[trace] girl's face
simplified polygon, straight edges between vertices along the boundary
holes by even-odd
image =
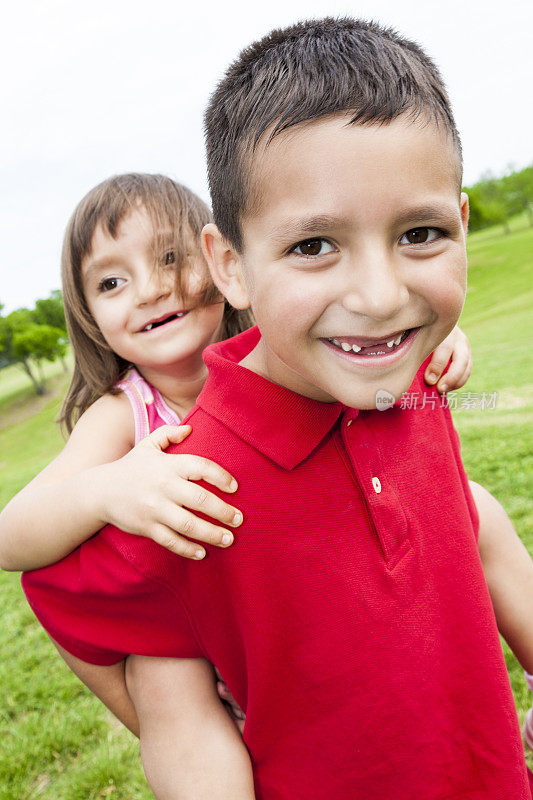
[[[162,255],[163,266],[158,269],[154,267],[153,232],[151,220],[145,209],[140,206],[126,216],[118,226],[117,237],[113,238],[100,224],[96,227],[92,240],[91,253],[82,261],[82,275],[85,298],[96,323],[108,344],[116,354],[139,367],[146,379],[152,381],[159,374],[191,375],[204,368],[201,356],[205,347],[220,337],[224,305],[221,301],[208,306],[198,306],[194,299],[206,272],[198,248],[197,267],[195,272],[194,263],[183,279],[184,297],[177,296],[175,282],[175,268],[171,252]]]

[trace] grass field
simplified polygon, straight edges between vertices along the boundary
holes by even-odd
[[[0,644],[1,648],[0,675],[2,694],[0,701],[0,800],[91,800],[109,797],[115,800],[139,800],[151,798],[139,765],[137,744],[64,667],[25,603],[16,574],[0,573]],[[527,548],[533,553],[532,505],[526,491],[533,477],[532,384],[533,296],[532,267],[533,231],[522,217],[512,221],[511,234],[503,237],[500,229],[491,229],[469,236],[469,291],[461,324],[472,342],[475,368],[467,387],[457,394],[456,424],[461,434],[464,460],[470,477],[486,486],[503,502]],[[0,507],[55,455],[61,445],[61,438],[53,423],[67,381],[59,366],[53,364],[49,377],[50,394],[36,400],[25,376],[13,368],[0,371]],[[504,648],[521,720],[531,701],[520,668],[510,651]],[[467,402],[479,405],[482,394],[497,395],[495,408],[461,408]]]

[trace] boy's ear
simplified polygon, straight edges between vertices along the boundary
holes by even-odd
[[[468,228],[469,210],[469,202],[468,195],[462,191],[460,199],[460,207],[462,224],[464,232],[466,238]]]
[[[251,305],[242,273],[240,256],[230,243],[223,237],[218,228],[213,222],[204,226],[201,236],[201,244],[203,253],[208,265],[213,282],[234,308],[245,309]]]

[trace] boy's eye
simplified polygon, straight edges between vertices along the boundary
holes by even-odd
[[[313,257],[330,253],[335,251],[334,246],[328,241],[322,238],[315,238],[306,240],[299,243],[292,248],[290,252],[309,257]]]
[[[441,237],[444,233],[438,229],[426,227],[422,227],[418,228],[412,229],[403,234],[400,240],[400,244],[409,244],[413,245],[430,243]],[[401,241],[406,238],[406,243]]]
[[[121,278],[112,277],[104,279],[99,283],[98,287],[98,291],[103,292],[107,292],[112,290],[116,288],[120,285],[126,281]]]

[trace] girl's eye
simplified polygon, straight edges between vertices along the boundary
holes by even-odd
[[[327,254],[335,251],[334,246],[328,241],[322,238],[315,238],[306,240],[299,243],[292,248],[289,252],[308,257],[314,257]]]
[[[165,266],[169,266],[175,264],[175,254],[173,250],[169,250],[164,256],[164,264]]]
[[[444,232],[436,228],[422,227],[418,228],[412,229],[403,234],[400,240],[400,244],[406,244],[413,245],[430,243],[442,237]],[[403,242],[404,237],[407,241]]]
[[[107,292],[112,290],[116,288],[120,285],[126,281],[121,278],[112,277],[104,279],[99,283],[98,287],[98,291],[103,292]]]

